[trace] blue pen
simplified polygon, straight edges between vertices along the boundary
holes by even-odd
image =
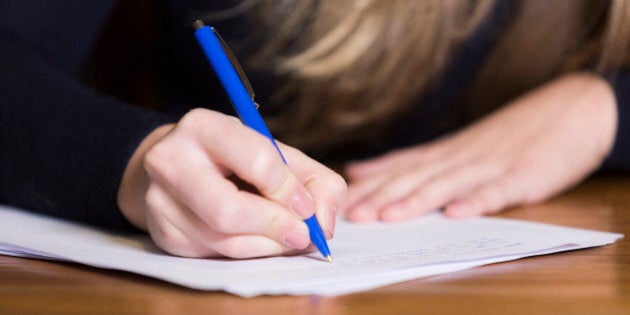
[[[270,132],[259,113],[251,91],[251,87],[238,63],[216,31],[212,28],[204,25],[202,21],[194,21],[195,35],[205,54],[228,95],[228,96],[238,115],[243,123],[268,138],[274,146],[285,164],[288,164]],[[305,220],[308,227],[311,241],[328,261],[332,262],[331,255],[325,238],[315,215]]]

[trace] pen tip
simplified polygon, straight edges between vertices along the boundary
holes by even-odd
[[[327,261],[330,263],[332,263],[332,259],[331,255],[327,255],[329,256],[326,256]]]

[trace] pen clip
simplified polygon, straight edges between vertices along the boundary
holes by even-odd
[[[235,56],[224,40],[215,28],[211,27],[211,29],[219,40],[221,46],[244,86],[253,102],[257,110],[259,108],[259,104],[255,100],[255,94],[253,89],[243,69]]]

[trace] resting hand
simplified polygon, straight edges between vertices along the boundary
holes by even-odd
[[[336,211],[341,205],[346,189],[343,178],[294,149],[280,144],[291,170],[283,163],[270,141],[232,117],[204,109],[196,109],[187,114],[175,125],[162,126],[145,138],[128,164],[119,190],[118,201],[121,210],[128,220],[137,226],[148,231],[158,246],[172,254],[190,257],[223,256],[241,258],[286,254],[307,249],[310,243],[308,228],[303,220],[316,213],[326,237],[332,238]]]
[[[449,216],[461,218],[496,212],[510,206],[540,202],[578,182],[598,167],[612,147],[616,128],[616,107],[614,95],[607,82],[593,75],[580,73],[567,75],[530,92],[512,102],[500,110],[457,133],[427,144],[396,151],[370,160],[348,164],[346,170],[349,181],[348,197],[342,209],[350,220],[363,222],[375,220],[394,221],[409,219],[440,208]]]

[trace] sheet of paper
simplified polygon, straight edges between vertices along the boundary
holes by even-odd
[[[456,271],[486,264],[512,260],[524,257],[610,244],[621,238],[621,234],[592,231],[513,220],[494,218],[480,218],[462,221],[448,219],[437,213],[414,221],[394,224],[378,223],[356,225],[338,221],[334,240],[329,242],[334,262],[328,263],[316,253],[300,256],[267,258],[244,260],[216,259],[191,259],[171,256],[160,251],[148,237],[118,234],[35,214],[0,205],[0,254],[76,262],[96,267],[128,271],[160,279],[199,290],[221,290],[245,297],[261,295],[301,295],[314,294],[328,296],[350,293],[417,278]]]

